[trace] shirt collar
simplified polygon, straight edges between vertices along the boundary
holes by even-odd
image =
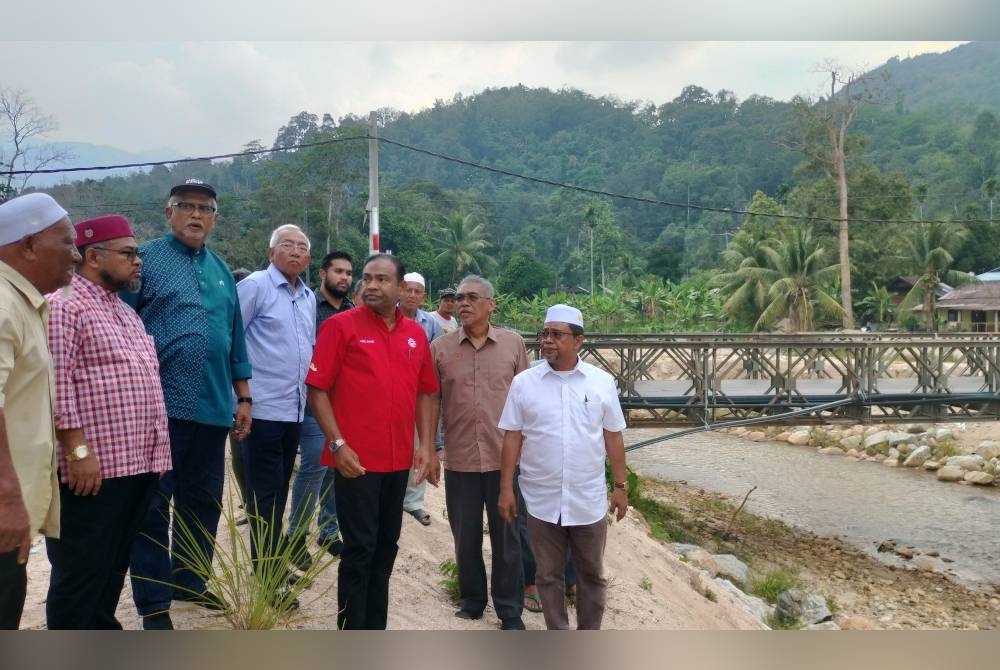
[[[383,329],[388,330],[388,327],[382,317],[369,307],[364,304],[364,311],[372,322],[382,327]],[[395,311],[396,328],[398,328],[401,322],[405,318],[405,316],[398,306],[396,306]]]
[[[487,339],[497,342],[496,331],[493,324],[489,324],[488,327],[487,336],[486,334]],[[464,326],[459,328],[459,344],[466,340],[470,339],[464,327]]]
[[[275,287],[292,286],[285,276],[277,269],[274,263],[270,263],[265,272]],[[297,278],[296,284],[292,288],[294,295],[299,296],[305,291],[305,285],[301,278]]]
[[[538,366],[542,368],[542,375],[553,374],[558,376],[559,372],[569,372],[582,375],[584,374],[581,368],[581,360],[578,354],[576,363],[573,369],[569,371],[555,371],[551,366],[548,360],[542,358],[543,362]]]
[[[173,236],[171,232],[166,235],[167,242],[174,250],[186,255],[193,256],[200,255],[207,250],[204,244],[200,249],[194,249],[185,244]]]
[[[12,267],[0,260],[0,277],[2,277],[12,284],[14,288],[18,290],[35,310],[39,310],[45,303],[44,296],[21,274]]]
[[[89,293],[95,298],[107,300],[112,299],[117,300],[117,292],[110,291],[77,273],[73,276],[72,285],[73,289]]]

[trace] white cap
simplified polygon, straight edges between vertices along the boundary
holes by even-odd
[[[583,328],[583,319],[582,312],[577,308],[563,304],[557,304],[548,308],[545,318],[545,323],[556,322],[560,322],[565,323]]]
[[[7,245],[21,240],[29,235],[35,234],[49,227],[67,217],[67,213],[52,197],[44,193],[36,192],[17,197],[0,205],[0,246]]]
[[[405,273],[403,280],[405,282],[411,282],[416,283],[423,287],[426,287],[425,281],[423,276],[419,273],[415,272]]]

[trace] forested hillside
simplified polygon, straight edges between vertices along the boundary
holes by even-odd
[[[837,203],[834,180],[809,155],[822,141],[806,127],[812,101],[778,101],[755,95],[739,101],[727,90],[712,92],[692,84],[667,103],[597,98],[576,90],[501,88],[453,98],[416,113],[380,109],[380,136],[398,143],[540,179],[662,202],[656,204],[606,197],[502,175],[383,142],[380,149],[382,242],[439,287],[472,268],[495,278],[505,292],[529,295],[545,289],[591,290],[610,294],[646,282],[676,281],[706,271],[733,272],[765,241],[775,247],[791,227],[805,227],[828,265],[837,263],[834,234]],[[1000,146],[1000,46],[976,42],[942,54],[891,61],[870,73],[878,103],[863,108],[851,128],[848,149],[850,217],[915,223],[851,223],[852,261],[857,304],[877,285],[898,274],[920,274],[906,240],[916,234],[918,220],[947,219],[955,237],[953,270],[982,271],[1000,265],[1000,235],[995,224],[963,221],[991,220]],[[229,162],[159,167],[144,175],[90,180],[51,189],[79,217],[115,210],[131,215],[145,237],[163,231],[161,209],[169,186],[183,176],[198,176],[217,185],[223,218],[213,242],[235,266],[260,266],[268,232],[281,223],[303,224],[319,249],[342,246],[361,254],[366,249],[364,208],[367,197],[367,142],[358,138],[367,132],[366,113],[335,120],[321,111],[295,114],[274,136],[249,142],[248,149],[342,140],[291,151],[244,157]],[[772,216],[748,216],[711,209],[749,210],[762,215],[812,216],[829,220],[803,222]],[[749,327],[760,314],[751,309],[741,317],[734,312],[727,318]]]

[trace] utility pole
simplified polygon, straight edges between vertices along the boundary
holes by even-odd
[[[369,197],[367,209],[370,214],[369,219],[369,228],[370,234],[369,253],[378,253],[380,248],[379,239],[379,195],[378,184],[379,178],[378,155],[378,129],[376,111],[371,111],[369,117]]]

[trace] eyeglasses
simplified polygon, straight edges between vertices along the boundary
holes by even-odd
[[[488,296],[481,296],[475,293],[457,293],[454,297],[456,303],[459,303],[467,301],[471,304],[475,303],[482,299],[493,299]]]
[[[537,335],[540,340],[550,337],[558,341],[564,336],[568,335],[572,336],[574,334],[570,332],[546,328],[538,332]]]
[[[131,263],[137,258],[141,260],[143,256],[143,252],[138,249],[112,249],[104,247],[94,246],[90,248],[116,253],[122,256]]]
[[[217,210],[217,208],[211,205],[199,204],[181,201],[172,204],[171,207],[176,208],[189,215],[195,211],[204,215],[214,214]]]
[[[290,251],[295,250],[304,253],[308,253],[310,250],[310,245],[303,243],[296,243],[288,241],[284,241],[277,244],[276,246],[286,251]]]

